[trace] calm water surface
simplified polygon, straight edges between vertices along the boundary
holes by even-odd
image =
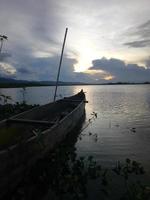
[[[91,114],[93,111],[98,113],[98,118],[93,121],[82,133],[78,139],[76,146],[78,155],[92,155],[100,162],[107,166],[113,166],[117,160],[123,160],[128,157],[136,160],[141,162],[150,173],[150,102],[150,85],[107,85],[105,86],[73,86],[59,87],[58,94],[58,98],[71,95],[76,93],[82,89],[86,92],[86,97],[89,102],[86,106],[86,120],[84,126],[87,122],[90,117],[91,119]],[[44,104],[52,101],[54,92],[54,87],[32,87],[30,88],[26,88],[25,95],[25,100],[30,104]],[[13,101],[23,101],[23,96],[22,89],[19,88],[15,89],[0,89],[0,92],[4,94],[12,96]]]

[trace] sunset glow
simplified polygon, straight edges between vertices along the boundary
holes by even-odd
[[[105,80],[109,80],[107,81],[114,79],[114,77],[110,75],[111,76],[107,76],[103,79]]]

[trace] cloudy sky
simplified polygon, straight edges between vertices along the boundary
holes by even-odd
[[[37,80],[55,80],[58,67],[63,38],[66,26],[69,28],[68,33],[61,72],[61,80],[65,81],[110,82],[124,81],[137,82],[150,81],[150,0],[144,0],[77,0],[75,1],[67,0],[0,0],[0,35],[8,35],[8,41],[4,41],[4,43],[0,57],[0,76],[13,77],[18,79]]]

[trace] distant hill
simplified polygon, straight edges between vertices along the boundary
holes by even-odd
[[[24,87],[39,86],[52,86],[56,85],[56,82],[54,81],[34,81],[20,80],[9,78],[0,77],[0,86],[1,88],[6,87],[4,88],[8,87],[6,88],[17,87]],[[87,83],[75,82],[65,82],[59,81],[59,85],[80,85],[84,84],[83,85]]]
[[[18,80],[11,78],[0,77],[0,83],[27,83],[30,81],[24,80]]]
[[[7,88],[24,87],[41,86],[55,86],[56,84],[56,82],[54,81],[34,81],[20,80],[9,78],[0,77],[0,88]],[[137,83],[131,82],[133,83],[127,82],[116,82],[100,83],[91,83],[75,82],[67,82],[59,81],[59,85],[63,86],[76,85],[117,85],[134,84],[150,84],[150,82],[138,83]]]

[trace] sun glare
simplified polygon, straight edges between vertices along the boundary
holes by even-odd
[[[106,72],[102,70],[95,70],[91,69],[93,70],[87,70],[83,72],[85,73],[93,75],[95,75],[102,74],[100,75],[106,74]]]
[[[82,39],[78,41],[79,42],[75,45],[76,47],[77,50],[78,48],[78,53],[79,51],[77,58],[75,58],[79,61],[75,64],[74,68],[75,66],[75,72],[82,72],[86,71],[90,66],[91,68],[92,63],[91,63],[95,58],[99,57],[99,54],[95,49],[93,45],[88,39],[83,39],[82,37]]]
[[[111,80],[115,78],[114,76],[110,75],[105,77],[104,76],[104,80]]]

